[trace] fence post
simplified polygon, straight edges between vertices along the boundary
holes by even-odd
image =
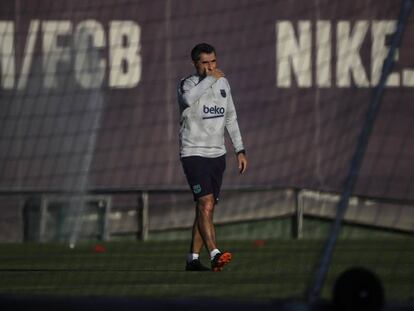
[[[149,195],[148,191],[141,191],[138,200],[139,201],[138,206],[138,239],[144,241],[148,240],[149,224],[149,218],[148,214],[149,208]]]
[[[39,235],[38,239],[40,243],[46,242],[46,236],[47,216],[48,199],[43,195],[40,196],[40,200],[39,219]]]
[[[292,219],[292,237],[296,239],[301,239],[303,236],[302,229],[303,231],[303,204],[301,196],[301,190],[297,189],[293,190],[294,195],[295,213]]]
[[[112,201],[110,197],[103,200],[99,200],[98,202],[98,206],[101,210],[103,215],[102,220],[102,228],[101,237],[103,241],[109,241],[110,237],[109,226],[109,217],[112,207]]]

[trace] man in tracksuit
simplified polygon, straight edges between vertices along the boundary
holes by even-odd
[[[229,84],[222,71],[216,68],[216,55],[214,47],[204,42],[195,46],[191,52],[191,57],[195,67],[196,73],[180,81],[178,88],[178,99],[181,117],[180,122],[180,156],[184,171],[196,202],[196,213],[192,233],[191,248],[187,258],[186,271],[206,271],[210,269],[202,265],[199,258],[201,248],[204,244],[210,253],[211,265],[211,271],[221,271],[224,265],[231,261],[231,252],[222,252],[217,248],[213,220],[213,211],[218,200],[224,171],[226,166],[225,159],[226,150],[224,140],[224,129],[226,128],[232,141],[237,159],[239,173],[244,173],[247,166],[247,160],[237,120],[236,112],[232,98]]]

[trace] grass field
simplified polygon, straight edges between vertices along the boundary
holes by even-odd
[[[286,298],[303,299],[303,294],[309,281],[322,244],[320,241],[291,240],[266,240],[263,244],[250,241],[224,242],[220,248],[232,251],[234,256],[232,263],[222,273],[204,272],[187,272],[183,271],[188,242],[183,241],[153,242],[116,242],[100,244],[106,249],[102,252],[95,252],[94,243],[82,243],[74,249],[69,249],[66,245],[38,244],[0,244],[0,294],[27,295],[131,297],[154,298],[187,298],[204,297],[261,301]],[[324,298],[330,298],[331,288],[335,278],[346,268],[355,265],[368,267],[378,275],[383,282],[387,301],[408,301],[414,299],[414,245],[412,237],[404,239],[374,240],[353,240],[341,241],[336,248],[328,279],[323,294]]]

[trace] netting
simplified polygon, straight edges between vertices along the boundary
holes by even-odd
[[[124,295],[160,297],[178,295],[186,297],[303,298],[336,208],[365,117],[397,24],[402,2],[392,1],[292,1],[79,1],[61,2],[41,0],[27,2],[3,0],[0,5],[0,185],[1,193],[0,240],[17,244],[4,245],[13,248],[2,269],[14,277],[11,271],[60,270],[62,275],[53,281],[54,286],[43,291],[40,279],[24,291],[18,282],[10,289],[5,282],[0,288],[2,293],[19,293]],[[414,297],[412,247],[414,187],[413,176],[414,137],[412,128],[414,91],[413,23],[410,15],[390,73],[345,216],[338,248],[322,295],[326,298],[336,276],[348,266],[365,265],[380,276],[390,300],[407,301]],[[239,176],[231,142],[227,139],[227,166],[220,203],[214,211],[219,243],[239,253],[223,284],[235,283],[234,292],[224,290],[215,296],[208,287],[218,285],[208,276],[197,292],[178,285],[171,293],[155,290],[155,283],[173,287],[172,279],[184,284],[189,278],[181,274],[194,217],[194,204],[181,167],[178,144],[179,116],[176,91],[179,80],[194,71],[188,52],[198,42],[208,42],[216,47],[218,64],[229,80],[249,163],[247,174]],[[81,270],[106,269],[115,273],[119,281],[112,283],[109,276],[97,293],[87,287],[89,277],[81,277]],[[54,262],[28,262],[41,253],[56,258]],[[122,271],[135,269],[136,287],[128,285],[134,282]],[[258,255],[264,258],[263,268],[252,266]],[[102,239],[104,251],[89,247]],[[56,255],[69,245],[77,250]],[[145,279],[137,276],[141,270],[147,271]],[[56,250],[49,243],[59,242]],[[151,258],[140,258],[147,251]],[[82,253],[93,257],[82,260]]]

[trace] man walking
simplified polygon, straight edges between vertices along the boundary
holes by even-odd
[[[238,168],[241,175],[245,172],[247,165],[247,160],[237,120],[236,112],[232,98],[229,84],[222,71],[216,68],[217,63],[215,48],[207,43],[202,43],[195,46],[191,52],[191,57],[196,70],[195,74],[181,80],[178,89],[178,99],[180,111],[180,155],[185,175],[192,191],[196,205],[196,211],[192,234],[191,245],[186,264],[186,271],[206,271],[210,269],[202,265],[199,256],[203,244],[210,253],[211,271],[221,271],[224,266],[231,261],[231,252],[222,252],[217,248],[213,218],[214,207],[218,202],[222,181],[223,174],[226,166],[225,159],[224,129],[226,128],[231,139],[237,159]]]

